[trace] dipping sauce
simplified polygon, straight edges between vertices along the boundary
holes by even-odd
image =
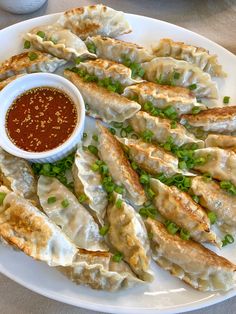
[[[5,125],[7,133],[11,141],[18,147],[29,152],[44,152],[56,148],[65,142],[72,134],[76,126],[78,117],[76,107],[75,105],[68,95],[60,90],[49,87],[41,87],[39,88],[33,88],[22,94],[15,100],[7,112]]]

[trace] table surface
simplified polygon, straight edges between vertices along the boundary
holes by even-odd
[[[107,1],[49,0],[42,8],[32,14],[22,15],[17,15],[6,12],[0,10],[0,29],[18,22],[47,14],[59,12],[74,7],[98,3],[102,2],[118,10],[122,10],[129,13],[143,15],[162,20],[181,26],[198,33],[216,42],[232,52],[236,54],[236,0],[207,0],[203,1],[195,0],[149,0],[143,1],[131,0]],[[93,314],[94,312],[63,304],[46,298],[30,291],[0,274],[0,314],[42,314],[47,313],[54,314]],[[204,309],[191,312],[193,314],[218,314],[223,313],[228,314],[235,313],[236,297],[224,302]]]

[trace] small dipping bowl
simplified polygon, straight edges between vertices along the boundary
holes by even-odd
[[[78,89],[68,80],[56,74],[39,73],[25,75],[13,81],[4,88],[0,93],[0,146],[6,151],[11,154],[28,160],[32,162],[42,163],[53,162],[65,157],[74,150],[81,139],[83,134],[85,118],[85,107],[83,99]],[[68,96],[74,104],[77,112],[77,123],[70,137],[63,143],[57,147],[47,151],[39,152],[32,152],[21,149],[12,142],[7,133],[6,126],[6,122],[7,114],[9,109],[17,98],[29,90],[42,87],[40,88],[53,88],[62,92]]]

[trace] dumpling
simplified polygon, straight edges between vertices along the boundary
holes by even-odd
[[[116,291],[123,288],[129,288],[141,282],[134,274],[126,263],[122,261],[116,262],[113,260],[114,256],[109,252],[93,252],[79,249],[74,262],[72,266],[66,267],[58,267],[59,270],[69,278],[69,279],[78,284],[84,284],[89,286],[94,289],[110,291]]]
[[[25,35],[25,39],[30,41],[33,47],[41,51],[47,52],[59,58],[70,60],[77,58],[77,57],[86,58],[91,57],[95,59],[96,55],[89,52],[84,42],[77,36],[67,29],[63,29],[60,25],[54,24],[52,25],[46,25],[34,28]]]
[[[227,149],[236,149],[236,137],[228,135],[214,134],[209,134],[206,139],[205,142],[205,146],[208,147],[217,147]]]
[[[62,14],[58,20],[57,23],[61,25],[65,28],[69,29],[78,36],[84,39],[89,36],[92,36],[98,34],[111,37],[116,37],[123,34],[130,33],[132,30],[123,12],[115,10],[102,4],[96,4],[98,5],[93,5],[76,8],[67,11]]]
[[[158,82],[169,85],[171,81],[177,86],[181,86],[190,88],[194,95],[199,98],[205,98],[218,99],[218,91],[216,83],[212,81],[211,76],[203,71],[197,67],[185,61],[181,61],[174,59],[170,57],[157,57],[148,62],[143,63],[142,66],[145,72],[144,77],[147,80],[154,82]],[[178,73],[178,77],[175,76],[175,73]]]
[[[175,235],[169,234],[163,224],[148,218],[145,222],[148,232],[152,233],[151,242],[152,253],[153,258],[159,266],[169,271],[173,275],[184,281],[196,289],[203,291],[227,291],[233,288],[235,284],[234,274],[236,269],[236,266],[222,256],[220,256],[201,245],[191,240],[182,240],[179,236]]]
[[[218,62],[217,55],[212,55],[205,49],[200,47],[196,47],[191,45],[188,45],[182,42],[176,42],[167,38],[163,38],[165,39],[161,39],[157,45],[153,47],[153,54],[159,57],[172,57],[180,60],[184,60],[197,66],[205,72],[209,73],[212,76],[221,77],[225,77],[228,75],[222,70],[222,66]]]
[[[30,202],[13,192],[7,191],[5,187],[0,187],[0,192],[5,194],[5,198],[0,206],[0,236],[9,244],[14,246],[33,258],[45,262],[51,266],[66,266],[71,265],[77,251],[76,247],[62,231],[43,213],[35,207]]]
[[[2,81],[0,81],[0,91],[10,83],[16,79],[24,75],[22,74],[18,74],[20,75],[16,75],[8,78]]]
[[[208,217],[206,213],[202,208],[202,207],[192,200],[191,196],[184,192],[180,191],[177,187],[173,186],[168,186],[162,183],[156,179],[150,179],[150,185],[155,194],[156,194],[153,200],[153,203],[162,216],[166,219],[176,223],[179,227],[183,228],[189,232],[192,239],[199,242],[209,242],[215,245],[218,241],[215,234],[210,230],[210,222]]]
[[[67,70],[64,73],[66,78],[67,78],[78,88],[82,95],[86,104],[89,106],[89,110],[87,112],[88,115],[93,117],[102,119],[105,122],[110,122],[114,121],[118,122],[122,122],[131,117],[138,111],[140,110],[141,106],[137,103],[126,98],[116,93],[110,91],[103,87],[98,86],[95,82],[85,82],[82,77],[75,73]]]
[[[205,105],[201,104],[197,102],[196,98],[190,90],[186,88],[164,85],[157,84],[150,82],[144,82],[136,85],[126,87],[122,95],[128,98],[133,99],[137,98],[137,102],[141,104],[142,108],[146,103],[151,102],[153,106],[160,109],[164,109],[170,106],[174,108],[179,116],[182,114],[192,113],[193,108],[201,110],[206,109]]]
[[[139,167],[143,169],[149,173],[153,175],[157,174],[164,173],[166,177],[170,177],[174,175],[179,173],[184,174],[189,174],[182,171],[178,168],[178,158],[171,154],[166,152],[164,149],[155,145],[138,140],[125,138],[117,138],[120,142],[128,148],[128,153],[131,159],[136,162]]]
[[[236,131],[236,106],[228,106],[230,107],[215,108],[209,109],[202,112],[196,115],[189,114],[181,116],[181,123],[190,125],[191,127],[200,128],[207,132],[222,133],[231,133]]]
[[[30,51],[28,52],[24,52],[18,55],[13,56],[0,64],[0,80],[3,80],[15,75],[20,74],[38,72],[53,72],[59,67],[65,64],[66,62],[65,60],[59,59],[49,54],[44,53],[37,51]]]
[[[152,116],[145,112],[139,111],[128,121],[136,133],[141,133],[147,130],[152,131],[153,135],[152,139],[160,143],[165,143],[170,136],[173,140],[173,143],[178,146],[180,146],[189,143],[195,143],[199,145],[199,147],[204,147],[204,142],[198,139],[193,135],[186,130],[181,124],[177,124],[176,128],[172,128],[170,120]]]
[[[25,160],[18,157],[12,155],[6,152],[0,147],[0,179],[6,187],[23,197],[31,201],[37,205],[38,203],[37,190],[37,186],[36,179],[29,163]]]
[[[115,193],[113,203],[108,206],[107,213],[107,218],[109,225],[108,237],[110,242],[114,249],[118,251],[123,255],[124,259],[130,266],[133,271],[137,274],[139,278],[145,281],[153,281],[153,275],[150,269],[150,250],[148,237],[145,226],[140,215],[136,212],[134,208],[126,203],[121,197]],[[120,203],[118,207],[118,202],[122,202]]]
[[[229,232],[235,234],[236,232],[236,196],[232,195],[220,188],[218,184],[212,180],[207,182],[203,177],[198,176],[193,178],[192,182],[191,187],[192,192],[199,197],[200,204],[208,210],[216,213],[217,218],[216,222],[224,231]]]
[[[94,75],[100,80],[107,78],[108,78],[115,82],[118,81],[122,86],[126,86],[138,83],[143,81],[139,78],[132,78],[132,73],[131,69],[122,64],[113,61],[100,59],[95,59],[97,60],[90,60],[85,62],[81,62],[77,67],[77,68],[85,71],[91,75]]]
[[[139,181],[139,178],[137,174],[132,168],[129,162],[122,149],[121,145],[117,139],[110,133],[108,129],[103,126],[99,123],[97,123],[98,135],[99,140],[98,149],[100,158],[106,163],[109,169],[110,174],[114,180],[116,184],[123,185],[126,190],[126,196],[132,204],[137,205],[142,205],[146,199],[144,190]]]
[[[62,231],[79,247],[93,251],[106,251],[107,247],[99,233],[99,227],[87,210],[80,204],[75,196],[61,183],[56,178],[40,176],[38,183],[38,194],[41,205],[44,211],[54,223],[61,227]]]
[[[95,172],[91,169],[92,165],[96,162],[97,158],[92,154],[88,151],[83,150],[82,145],[79,145],[77,151],[75,155],[75,161],[72,170],[74,180],[75,192],[77,196],[84,194],[87,196],[89,206],[92,210],[100,223],[103,224],[103,220],[106,212],[106,208],[108,204],[107,196],[108,196],[102,186],[102,178],[99,172]]]
[[[203,173],[208,173],[214,178],[220,180],[227,180],[231,181],[235,186],[236,184],[236,152],[230,150],[226,150],[216,147],[209,147],[205,148],[196,150],[194,154],[195,158],[203,158],[204,163],[194,166],[194,169],[199,171]]]
[[[140,63],[150,61],[153,57],[150,51],[146,48],[137,45],[133,43],[127,42],[112,38],[97,36],[92,37],[87,37],[86,42],[87,46],[92,44],[95,48],[96,54],[99,58],[111,60],[116,62],[123,63],[125,58],[128,58],[131,62]]]

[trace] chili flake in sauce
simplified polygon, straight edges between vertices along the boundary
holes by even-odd
[[[78,117],[75,105],[68,95],[57,89],[49,87],[41,87],[37,88],[34,88],[20,95],[13,103],[9,109],[6,116],[6,126],[7,133],[11,141],[18,147],[26,151],[33,152],[44,152],[56,148],[66,141],[72,134],[76,126]]]

